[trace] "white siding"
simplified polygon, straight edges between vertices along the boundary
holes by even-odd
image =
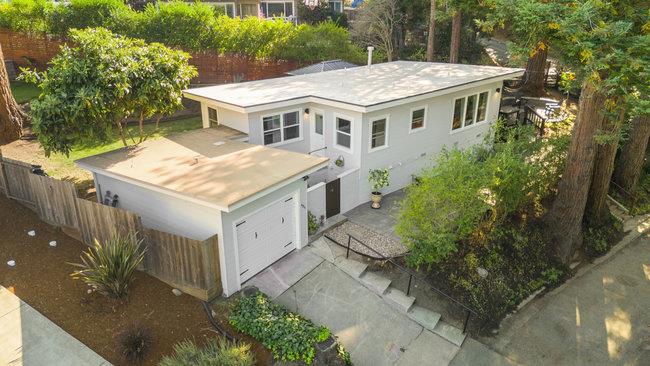
[[[119,196],[117,207],[131,211],[140,215],[144,226],[166,232],[179,235],[198,240],[204,240],[218,233],[221,226],[221,214],[219,210],[154,191],[126,182],[107,177],[99,173],[95,173],[95,185],[103,196],[108,191]]]
[[[344,213],[354,208],[361,203],[365,202],[364,200],[360,200],[359,193],[359,177],[360,179],[359,169],[355,168],[347,171],[339,175],[340,181],[340,212]]]
[[[296,223],[295,232],[297,240],[297,249],[307,244],[307,191],[306,182],[300,179],[290,184],[289,184],[230,213],[222,213],[222,235],[224,246],[222,256],[222,283],[225,296],[229,296],[240,289],[237,253],[238,250],[235,238],[235,224],[245,217],[278,200],[291,194],[295,194],[294,198],[297,202]]]
[[[434,158],[444,146],[450,147],[456,145],[461,148],[466,148],[482,141],[490,129],[491,124],[497,119],[500,99],[500,93],[496,93],[496,89],[502,87],[502,82],[495,82],[490,84],[440,96],[424,101],[389,108],[364,115],[363,122],[363,154],[361,164],[359,198],[360,203],[368,201],[372,189],[367,180],[369,170],[377,168],[388,168],[390,172],[390,186],[384,189],[382,193],[388,193],[404,187],[411,182],[413,174],[417,174],[423,168],[432,164]],[[487,122],[471,126],[465,129],[457,130],[452,132],[451,127],[454,100],[459,97],[480,93],[484,91],[489,91],[487,114]],[[388,115],[390,120],[388,128],[388,147],[383,149],[369,152],[370,121],[375,118]],[[421,106],[427,106],[425,129],[410,133],[410,114],[412,109]]]
[[[203,127],[206,128],[210,127],[209,119],[208,114],[208,107],[212,108],[217,110],[219,122],[220,125],[223,125],[248,134],[249,130],[248,115],[244,113],[241,113],[227,109],[215,106],[208,103],[203,102],[202,104],[201,102]]]
[[[320,221],[320,217],[326,215],[326,208],[325,204],[326,202],[326,184],[322,182],[308,188],[307,193],[308,210],[313,214],[318,222]]]

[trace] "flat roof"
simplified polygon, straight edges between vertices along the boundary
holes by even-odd
[[[314,97],[361,107],[368,107],[401,99],[417,96],[490,79],[505,79],[522,75],[524,70],[520,69],[492,66],[404,61],[397,61],[386,63],[376,64],[369,67],[360,67],[247,82],[188,89],[184,91],[185,96],[191,99],[203,98],[220,102],[237,107],[246,108],[309,97]]]
[[[330,60],[314,64],[291,71],[286,73],[286,74],[295,76],[308,74],[349,68],[358,67],[358,65],[346,61],[340,60]]]
[[[159,139],[146,141],[135,147],[123,148],[105,153],[80,159],[75,162],[82,168],[141,186],[188,198],[196,202],[205,203],[226,212],[232,210],[232,206],[282,183],[299,178],[325,165],[328,159],[294,152],[231,140],[238,135],[237,131],[221,127],[204,129],[169,135]]]

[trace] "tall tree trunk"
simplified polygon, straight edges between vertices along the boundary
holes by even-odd
[[[576,246],[581,244],[582,239],[581,230],[593,169],[596,147],[595,134],[602,124],[603,115],[601,112],[606,98],[604,94],[597,90],[593,82],[588,80],[583,84],[576,121],[573,127],[572,137],[568,152],[566,165],[558,189],[558,193],[546,218],[555,238],[558,257],[563,263],[568,264]]]
[[[26,114],[22,111],[20,107],[16,102],[11,91],[10,87],[8,74],[4,62],[4,58],[1,46],[0,47],[0,142],[8,142],[16,140],[20,138],[22,134],[22,127],[27,118]]]
[[[430,12],[428,32],[427,43],[427,52],[426,59],[429,63],[434,61],[435,39],[436,12],[436,0],[430,0]]]
[[[629,137],[622,147],[614,172],[614,182],[629,194],[634,194],[642,170],[648,144],[650,137],[650,115],[644,115],[633,119]]]
[[[462,22],[462,18],[460,10],[454,10],[452,18],[451,40],[450,45],[450,54],[449,63],[458,63],[459,59],[459,52],[461,36]]]
[[[545,83],[546,68],[548,52],[548,46],[544,41],[540,41],[532,53],[526,65],[526,70],[524,76],[525,81],[522,87],[524,91],[535,96],[539,96],[543,94]]]
[[[613,172],[616,154],[618,147],[620,131],[625,118],[625,112],[623,109],[617,117],[605,117],[603,121],[602,131],[610,136],[606,141],[597,145],[593,171],[586,209],[586,220],[592,225],[596,226],[606,223],[608,211],[606,201]]]

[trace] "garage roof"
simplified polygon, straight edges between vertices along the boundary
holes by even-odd
[[[124,148],[75,161],[82,168],[151,189],[182,197],[217,208],[223,211],[231,211],[239,203],[260,193],[267,193],[281,185],[300,178],[326,165],[328,159],[279,149],[250,144],[228,139],[237,135],[231,129],[220,127],[216,129],[203,129],[177,134],[154,140],[145,141],[136,147]]]
[[[512,78],[523,74],[523,70],[519,69],[489,66],[403,61],[398,61],[373,65],[370,69],[366,67],[359,67],[286,77],[189,89],[184,91],[185,96],[191,99],[207,99],[242,108],[246,108],[298,99],[311,97],[338,102],[360,107],[368,107],[406,98],[413,97],[480,81]]]

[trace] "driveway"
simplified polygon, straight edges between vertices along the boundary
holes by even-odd
[[[64,331],[30,306],[21,300],[4,287],[0,286],[0,365],[23,366],[110,366],[110,363],[105,360],[79,341]]]
[[[522,311],[504,322],[500,333],[496,338],[483,340],[499,352],[522,364],[531,365],[650,365],[650,239],[645,234],[602,263],[531,304]]]

